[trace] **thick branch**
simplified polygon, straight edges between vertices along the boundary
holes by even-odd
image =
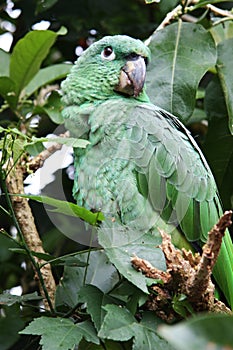
[[[19,225],[25,241],[28,247],[31,251],[35,251],[39,253],[45,253],[35,224],[33,215],[27,199],[17,196],[11,196],[11,200],[14,211],[14,213]],[[23,177],[23,170],[21,166],[17,165],[14,169],[10,171],[6,179],[6,185],[9,193],[12,194],[24,194]],[[55,291],[56,287],[54,279],[52,273],[50,265],[46,263],[40,270],[48,295],[52,305],[54,304]],[[45,292],[43,286],[39,283],[40,290],[43,297],[46,297]],[[43,262],[35,257],[34,259],[38,263]],[[45,299],[45,307],[48,308],[48,303]],[[36,277],[38,279],[38,274],[34,266]]]

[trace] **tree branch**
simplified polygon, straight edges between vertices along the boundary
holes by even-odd
[[[231,219],[232,211],[226,211],[209,233],[207,241],[203,247],[203,251],[201,257],[197,252],[194,256],[191,252],[184,249],[181,251],[175,248],[171,241],[171,236],[161,231],[162,239],[162,243],[160,247],[162,250],[166,259],[167,271],[161,271],[152,266],[148,261],[135,257],[132,258],[132,263],[136,270],[140,271],[150,278],[162,281],[162,284],[156,284],[151,287],[152,293],[146,305],[148,309],[155,311],[157,315],[168,322],[171,322],[180,318],[180,316],[173,307],[173,300],[175,295],[185,295],[185,302],[189,304],[191,309],[196,312],[209,311],[231,313],[225,304],[215,299],[214,292],[215,288],[211,280],[211,275],[219,254],[220,249],[225,230],[232,224]]]
[[[39,286],[41,294],[45,298],[44,304],[47,309],[48,307],[53,311],[54,302],[56,285],[52,274],[51,267],[48,263],[40,268],[39,269],[39,264],[43,261],[33,256],[30,253],[30,251],[35,251],[41,253],[45,253],[35,224],[33,215],[27,199],[25,198],[13,195],[10,198],[12,204],[13,212],[15,219],[17,220],[16,225],[18,224],[18,229],[23,237],[21,237],[26,246],[25,247],[29,254],[35,272],[35,276],[38,281],[39,279]],[[5,180],[6,186],[6,194],[23,194],[24,190],[23,180],[24,170],[19,163],[15,168],[10,171],[9,172]]]
[[[42,167],[46,159],[47,159],[53,154],[61,149],[63,145],[58,143],[54,143],[53,145],[44,150],[36,156],[31,160],[27,162],[27,169],[34,172],[38,169]],[[67,131],[63,134],[60,134],[59,137],[69,137],[69,131]]]

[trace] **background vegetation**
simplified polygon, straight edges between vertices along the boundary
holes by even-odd
[[[145,40],[150,38],[149,43],[152,53],[152,59],[147,78],[147,90],[153,102],[178,116],[192,132],[206,156],[216,178],[224,208],[229,210],[233,205],[233,59],[233,24],[232,1],[188,1],[162,0],[158,2],[139,0],[111,0],[107,1],[79,0],[19,0],[15,1],[0,1],[0,41],[8,51],[0,49],[0,105],[1,159],[0,284],[0,350],[13,349],[89,349],[93,350],[102,349],[205,349],[210,342],[221,348],[233,349],[232,317],[223,315],[193,316],[187,320],[172,326],[161,325],[161,321],[151,312],[143,311],[148,281],[131,268],[129,261],[133,253],[138,250],[151,261],[164,268],[162,259],[153,255],[154,242],[147,241],[147,246],[142,253],[141,241],[133,236],[124,241],[120,235],[115,239],[113,250],[110,232],[102,233],[99,239],[105,251],[99,251],[93,229],[86,232],[84,224],[80,217],[93,224],[101,218],[72,205],[65,206],[66,201],[72,202],[72,158],[69,146],[86,147],[81,141],[58,139],[68,147],[49,163],[29,179],[31,159],[42,152],[48,135],[59,135],[65,131],[62,124],[59,85],[82,50],[104,35],[125,34]],[[30,204],[46,255],[40,250],[36,253],[24,238],[24,232],[15,208],[17,203],[12,202],[6,176],[9,172],[15,182],[23,166],[26,193],[31,195]],[[50,261],[57,286],[55,305],[45,283],[41,290],[37,279],[43,282],[42,266],[46,261]],[[47,311],[43,310],[40,294],[47,296]],[[176,304],[182,315],[186,305],[176,299]],[[41,200],[38,194],[48,197]]]

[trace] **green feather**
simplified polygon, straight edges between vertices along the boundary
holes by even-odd
[[[187,241],[202,244],[206,241],[208,232],[217,221],[222,212],[215,181],[207,163],[199,148],[189,132],[176,117],[150,103],[144,88],[138,96],[125,95],[118,92],[119,78],[127,61],[131,59],[131,65],[138,56],[150,59],[149,49],[140,41],[124,36],[114,36],[104,38],[91,46],[77,61],[67,78],[62,84],[64,109],[62,113],[67,127],[73,136],[89,138],[90,143],[85,150],[75,150],[75,162],[74,197],[81,204],[90,209],[102,210],[106,216],[113,217],[136,230],[150,231],[157,222],[159,216],[167,222],[178,226]],[[230,305],[233,309],[233,250],[230,236],[228,230],[223,240],[220,254],[214,270],[214,276]],[[103,49],[109,46],[114,54],[106,60],[103,56]]]

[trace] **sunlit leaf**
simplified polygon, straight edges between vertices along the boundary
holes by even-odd
[[[51,47],[54,43],[57,37],[57,33],[47,30],[45,31],[41,30],[36,31],[32,31],[25,35],[22,39],[18,41],[14,48],[11,56],[10,67],[10,77],[14,82],[16,86],[16,96],[18,96],[24,87],[28,84],[38,71],[43,61],[47,55]]]
[[[49,197],[45,196],[25,195],[20,194],[20,196],[28,198],[39,202],[45,204],[49,205],[55,209],[50,209],[51,211],[64,214],[70,216],[78,217],[84,220],[90,224],[95,225],[100,221],[104,220],[104,216],[101,212],[93,213],[85,208],[81,207],[76,204],[70,202],[64,201]]]

